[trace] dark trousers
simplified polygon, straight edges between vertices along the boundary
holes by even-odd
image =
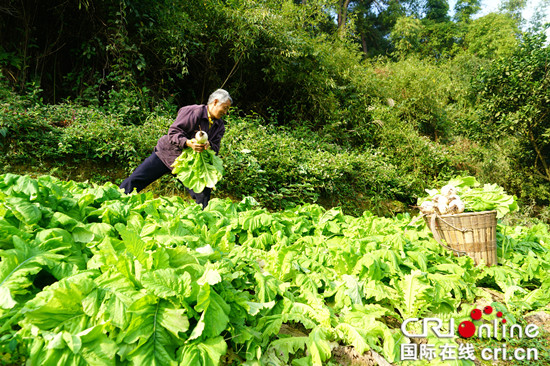
[[[124,180],[120,186],[126,194],[132,193],[135,188],[137,192],[140,192],[150,184],[164,175],[170,173],[171,171],[158,157],[154,151],[153,153],[140,164],[128,178]],[[188,188],[186,188],[189,193],[196,203],[202,205],[203,209],[207,206],[211,195],[211,188],[206,187],[201,193],[197,193]]]

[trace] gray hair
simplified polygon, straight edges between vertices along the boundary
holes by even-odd
[[[226,90],[222,89],[218,89],[215,91],[209,96],[207,104],[211,104],[215,100],[217,99],[220,103],[224,103],[228,101],[233,105],[233,101],[229,94]]]

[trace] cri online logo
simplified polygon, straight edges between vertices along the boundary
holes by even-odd
[[[492,306],[485,306],[483,310],[477,309],[473,309],[470,313],[471,320],[462,321],[457,328],[459,335],[464,338],[469,338],[477,334],[478,338],[499,338],[503,339],[512,338],[522,338],[525,336],[529,338],[533,338],[539,335],[538,325],[533,324],[529,324],[523,327],[519,324],[513,324],[507,327],[507,321],[500,310],[495,313],[496,317],[490,322],[485,322],[478,327],[472,322],[482,320],[483,314],[488,315],[494,314],[495,310]],[[447,327],[443,324],[443,320],[431,317],[422,319],[416,318],[410,318],[405,320],[401,326],[401,331],[406,337],[413,338],[427,337],[429,330],[438,338],[451,338],[455,337],[455,322],[453,318],[448,319]],[[410,332],[407,328],[408,323],[420,323],[422,331],[420,334]],[[446,328],[446,333],[442,330]]]
[[[476,329],[476,325],[471,321],[467,320],[460,323],[458,327],[458,331],[460,335],[464,338],[469,338],[475,335]],[[474,320],[480,320],[482,317],[482,311],[476,308],[471,311],[470,316]],[[491,306],[487,306],[483,309],[483,313],[489,315],[493,313],[493,309]],[[495,314],[499,318],[503,317],[503,312],[499,311]],[[507,320],[506,319],[502,319],[500,323],[505,324]]]

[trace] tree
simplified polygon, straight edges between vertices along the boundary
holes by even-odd
[[[511,56],[498,58],[491,66],[480,74],[476,90],[481,107],[486,113],[484,122],[490,136],[496,138],[509,134],[517,137],[525,150],[524,158],[528,167],[532,166],[535,175],[550,182],[550,49],[545,44],[546,38],[544,33],[530,35],[526,35]]]
[[[518,22],[507,14],[491,13],[483,17],[474,20],[468,24],[466,33],[464,39],[464,47],[468,53],[474,54],[479,57],[491,59],[510,54],[517,45],[517,36],[519,33]]]
[[[418,52],[420,46],[421,38],[424,29],[420,20],[413,17],[400,17],[397,21],[391,33],[390,38],[394,46],[396,52],[399,57],[404,58],[411,54]]]
[[[481,9],[481,0],[457,0],[454,8],[455,12],[454,19],[458,22],[468,22],[472,20],[472,16],[478,13]]]
[[[339,33],[342,35],[345,29],[346,24],[349,10],[348,8],[351,1],[349,0],[338,0],[337,7],[337,24]]]
[[[369,56],[377,54],[384,54],[391,46],[388,37],[398,18],[415,13],[418,6],[418,1],[414,0],[338,0],[335,4],[337,16],[338,33],[342,36],[346,34],[355,36],[360,43],[364,53]],[[349,27],[351,18],[353,21],[353,26]]]
[[[500,10],[511,15],[513,17],[518,21],[522,21],[522,12],[525,8],[527,4],[527,0],[502,0],[501,4],[500,5]]]
[[[437,22],[445,22],[449,21],[449,15],[448,17],[449,9],[449,5],[447,0],[426,0],[425,9],[426,19],[431,20]]]
[[[437,60],[439,60],[450,57],[454,51],[455,45],[459,39],[458,28],[456,23],[450,21],[444,22],[437,22],[432,20],[424,19],[423,24],[425,31],[422,37],[422,44],[420,48],[420,52],[423,57],[431,58]]]
[[[357,2],[353,8],[354,20],[355,28],[360,38],[361,46],[365,55],[370,56],[377,54],[384,54],[390,47],[388,37],[398,18],[405,15],[405,10],[402,3],[396,0],[390,1],[365,1]]]
[[[531,31],[536,32],[545,31],[545,27],[547,22],[548,9],[550,6],[550,0],[541,0],[536,7],[530,20],[529,24]]]

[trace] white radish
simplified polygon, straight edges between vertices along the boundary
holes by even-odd
[[[457,204],[457,213],[463,213],[465,209],[465,203],[463,201],[459,201]]]
[[[449,213],[457,213],[458,209],[458,202],[455,200],[454,200],[450,202],[448,208]]]
[[[457,194],[453,194],[448,197],[449,202],[452,202],[454,200],[460,200],[460,198]]]
[[[454,198],[449,204],[449,211],[453,213],[460,213],[464,212],[465,206],[464,202],[458,197]]]
[[[441,194],[444,196],[449,197],[456,194],[456,187],[455,187],[452,185],[447,185],[441,188]]]
[[[435,212],[434,203],[430,201],[425,201],[419,207],[421,212],[427,215],[432,214]]]
[[[446,196],[440,195],[436,195],[434,198],[434,202],[438,204],[444,205],[448,205],[449,201],[449,200]]]
[[[429,192],[432,195],[431,200],[425,201],[419,206],[419,210],[425,215],[439,214],[440,215],[461,213],[465,211],[465,204],[458,195],[457,188],[450,184],[440,188],[439,193],[436,189]]]
[[[448,211],[449,206],[448,206],[447,202],[442,200],[440,203],[438,200],[436,208],[439,213],[439,214],[443,215],[447,213]]]
[[[197,132],[195,136],[195,139],[198,144],[204,144],[208,141],[208,137],[207,133],[201,130]]]

